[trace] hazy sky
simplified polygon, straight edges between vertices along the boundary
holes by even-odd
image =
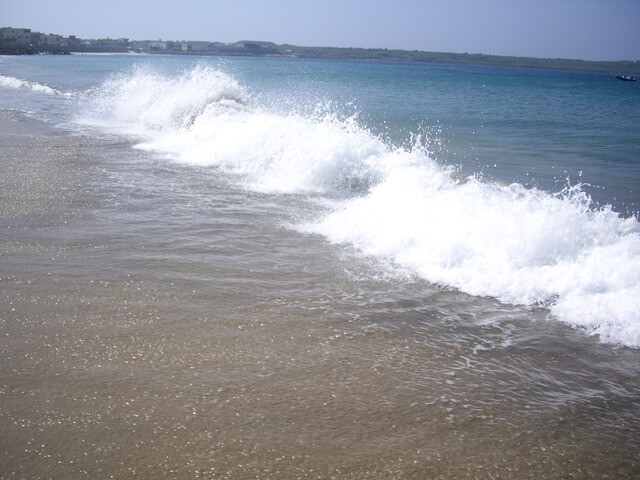
[[[124,37],[132,39],[199,40],[230,42],[241,40],[259,40],[300,45],[383,48],[543,57],[578,58],[592,60],[640,60],[640,0],[125,0],[0,0],[0,26],[23,27],[42,32],[77,36],[83,38]]]

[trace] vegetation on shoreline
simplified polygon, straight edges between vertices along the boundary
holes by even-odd
[[[301,47],[290,45],[278,45],[263,43],[267,48],[294,53],[299,57],[314,58],[357,59],[391,61],[429,63],[479,65],[492,66],[554,69],[614,73],[640,74],[640,61],[589,61],[574,59],[562,59],[504,56],[481,54],[457,53],[378,49],[350,48],[318,47]]]

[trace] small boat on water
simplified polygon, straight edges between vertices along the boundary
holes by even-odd
[[[636,81],[635,77],[628,75],[619,75],[615,78],[617,78],[624,81]]]

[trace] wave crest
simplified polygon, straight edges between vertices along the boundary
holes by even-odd
[[[105,81],[101,87],[91,93],[80,122],[115,129],[120,129],[140,135],[149,135],[155,132],[165,132],[188,127],[208,109],[237,108],[247,102],[247,96],[236,80],[221,72],[206,66],[199,66],[176,77],[166,77],[145,67],[135,67],[131,72],[114,76]]]
[[[19,90],[27,90],[45,94],[48,95],[56,95],[69,96],[61,92],[46,85],[35,83],[9,76],[0,75],[0,87],[1,87]]]

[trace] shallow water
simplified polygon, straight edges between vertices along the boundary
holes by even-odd
[[[56,128],[5,109],[2,115],[2,186],[0,254],[0,341],[1,357],[0,470],[2,478],[445,478],[635,478],[639,473],[640,351],[606,342],[556,319],[544,305],[513,305],[429,282],[418,272],[382,257],[364,256],[358,245],[328,242],[323,235],[306,232],[300,225],[314,225],[319,212],[333,212],[343,193],[276,193],[250,188],[231,171],[209,166],[184,165],[131,146],[138,143],[126,135]]]

